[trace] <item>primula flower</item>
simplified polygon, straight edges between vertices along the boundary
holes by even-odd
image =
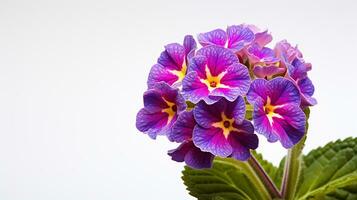
[[[307,77],[307,73],[311,68],[311,66],[310,66],[305,63],[301,59],[295,58],[291,64],[287,64],[288,74],[287,74],[289,78],[290,78],[295,82],[299,89],[301,96],[302,103],[301,101],[302,106],[312,106],[317,104],[317,103],[316,99],[312,97],[314,93],[314,85],[313,85],[311,80]]]
[[[187,72],[187,67],[189,58],[193,56],[196,48],[196,43],[191,35],[187,35],[184,39],[183,45],[176,43],[172,43],[165,46],[165,51],[162,52],[156,64],[152,66],[151,70],[149,74],[148,81],[147,83],[149,88],[150,88],[157,83],[162,81],[174,86],[180,86],[183,79]]]
[[[216,29],[209,32],[199,34],[198,39],[199,43],[203,46],[212,45],[216,45],[220,46],[225,47],[234,51],[235,52],[239,51],[245,47],[246,45],[251,43],[254,39],[254,35],[252,31],[248,28],[242,25],[234,25],[232,26],[228,26],[226,30],[227,31],[225,31],[221,29]]]
[[[193,133],[193,143],[203,151],[209,152],[217,156],[224,157],[230,156],[236,159],[243,160],[247,160],[250,156],[250,149],[256,149],[258,145],[258,138],[254,133],[253,125],[248,121],[244,119],[245,113],[245,103],[242,97],[240,95],[234,102],[230,102],[223,98],[219,101],[212,105],[209,105],[202,101],[193,109],[194,116],[198,125],[195,126]]]
[[[185,162],[189,166],[198,169],[205,168],[209,168],[212,166],[212,162],[214,157],[211,153],[207,152],[203,152],[193,144],[192,137],[193,130],[196,125],[196,122],[193,115],[193,111],[187,111],[180,114],[176,122],[173,127],[170,136],[169,134],[169,139],[172,141],[181,143],[179,147],[175,149],[169,151],[168,153],[174,161],[181,162]]]
[[[285,78],[278,77],[268,81],[264,79],[258,79],[254,80],[248,93],[247,98],[250,104],[254,105],[253,117],[254,125],[257,132],[267,137],[269,142],[275,142],[279,140],[284,148],[290,148],[295,144],[300,141],[304,134],[305,133],[306,117],[300,106],[301,101],[299,91],[295,84],[291,81]]]
[[[262,47],[258,44],[256,43],[254,44],[248,48],[246,53],[249,60],[249,62],[253,69],[253,72],[257,77],[262,78],[267,77],[271,77],[274,75],[280,74],[285,72],[285,68],[283,68],[279,67],[279,60],[280,59],[275,56],[275,52],[271,49],[267,47]]]
[[[183,85],[182,92],[185,99],[197,104],[200,100],[204,100],[208,104],[212,104],[218,101],[222,96],[230,101],[233,101],[240,95],[246,94],[249,88],[250,80],[249,73],[247,67],[239,63],[236,55],[231,51],[222,47],[212,45],[201,48],[191,60],[189,67],[189,71],[183,81]]]
[[[138,130],[147,134],[152,138],[155,139],[157,135],[165,135],[170,133],[172,127],[178,116],[178,114],[186,109],[186,104],[178,89],[171,88],[170,86],[163,82],[161,82],[156,84],[150,89],[144,93],[144,107],[138,113],[136,119],[136,126]]]

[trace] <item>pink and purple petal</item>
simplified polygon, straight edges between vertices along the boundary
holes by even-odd
[[[302,95],[302,106],[312,106],[317,104],[317,103],[316,99],[311,96],[314,94],[314,85],[313,85],[311,80],[307,77],[303,79],[302,79],[297,82],[299,88]]]
[[[239,63],[234,63],[234,64],[227,68],[226,72],[220,81],[220,83],[226,86],[227,87],[221,88],[217,88],[212,91],[210,95],[215,96],[220,96],[224,97],[230,101],[234,101],[239,95],[244,95],[248,92],[250,83],[250,78],[248,70],[245,66]]]
[[[233,102],[231,102],[223,98],[221,99],[217,102],[212,105],[208,105],[204,102],[199,102],[201,103],[197,104],[193,111],[196,122],[202,127],[205,128],[210,128],[214,122],[218,122],[222,120],[222,113],[226,116],[231,119],[234,119],[236,123],[240,123],[244,120],[245,114],[245,104],[244,99],[240,96]]]
[[[231,51],[223,47],[215,46],[206,46],[197,51],[197,55],[200,55],[206,57],[206,62],[207,66],[209,69],[212,76],[217,76],[224,71],[231,65],[235,63],[238,63],[239,61],[236,55]]]
[[[168,85],[169,84],[162,82],[158,82],[160,83],[156,83],[153,87],[153,90],[159,91],[164,99],[168,101],[176,104],[177,108],[177,112],[181,112],[185,110],[186,110],[187,105],[185,100],[177,88],[173,88]]]
[[[177,82],[178,78],[179,77],[175,75],[170,72],[169,68],[167,68],[163,66],[160,64],[155,64],[151,69],[151,71],[150,71],[147,83],[148,84],[148,88],[152,88],[155,84],[160,82],[164,82],[170,85],[172,85]]]
[[[233,149],[231,156],[232,157],[236,159],[244,161],[248,159],[250,156],[250,149],[256,149],[258,146],[258,139],[257,135],[254,134],[254,127],[249,121],[245,120],[240,124],[234,124],[234,127],[239,131],[232,131],[229,136],[228,139]]]
[[[185,161],[186,164],[191,167],[197,169],[201,169],[208,168],[212,167],[212,164],[214,157],[211,153],[205,152],[203,152],[198,148],[194,145],[192,141],[188,141],[183,143],[177,148],[169,151],[168,154],[174,161],[181,162]]]
[[[243,121],[245,117],[246,111],[246,107],[245,102],[242,96],[238,96],[238,97],[235,101],[231,102],[224,99],[220,100],[221,101],[216,103],[219,103],[226,104],[225,108],[224,113],[228,118],[233,118],[236,124],[241,124]]]
[[[278,77],[271,80],[267,83],[267,94],[270,98],[272,106],[273,105],[283,105],[289,103],[295,103],[296,105],[300,105],[301,101],[299,91],[295,84],[290,80],[285,78],[279,77]]]
[[[255,79],[250,86],[250,88],[247,94],[247,99],[250,104],[254,105],[257,101],[261,102],[265,102],[267,99],[267,85],[268,81],[264,79],[258,78],[260,79]]]
[[[178,142],[180,143],[191,139],[192,137],[193,130],[196,124],[196,122],[194,118],[193,111],[186,111],[179,114],[179,115],[174,125],[173,125],[171,133],[168,136],[170,140],[171,141]]]
[[[197,72],[193,71],[187,74],[183,80],[182,86],[182,94],[185,99],[195,104],[199,102],[201,100],[203,100],[208,103],[211,104],[215,103],[217,100],[209,98],[209,93],[210,93],[206,85],[200,81],[200,77],[198,76]]]
[[[211,105],[206,104],[204,101],[199,102],[195,107],[193,111],[194,117],[196,121],[201,127],[206,128],[210,128],[214,122],[218,122],[222,120],[221,114],[226,111],[227,104],[227,100],[221,99],[221,100]]]
[[[193,132],[193,140],[194,144],[204,152],[209,152],[215,155],[222,157],[227,157],[232,154],[233,149],[229,143],[226,139],[223,133],[222,129],[213,127],[208,129],[203,128],[198,125],[196,125]]]
[[[277,134],[282,145],[286,148],[290,148],[295,144],[300,141],[300,140],[303,136],[305,132],[306,126],[306,117],[304,113],[299,106],[297,106],[294,104],[288,104],[280,108],[276,109],[276,113],[277,113],[282,117],[273,117],[273,122],[272,127],[275,134]]]
[[[156,139],[157,135],[165,135],[169,129],[170,127],[170,123],[169,125],[167,124],[168,120],[168,114],[163,112],[158,112],[154,113],[148,112],[148,110],[144,108],[138,112],[136,119],[136,126],[138,130],[149,135],[152,139]]]
[[[200,79],[206,79],[206,71],[207,58],[204,56],[197,55],[192,58],[188,67],[188,73],[191,72],[196,72],[198,75]]]
[[[261,134],[266,137],[269,142],[275,142],[279,139],[277,135],[273,133],[272,125],[271,125],[267,116],[264,109],[264,102],[260,101],[259,101],[255,103],[254,107],[253,118],[255,130],[257,133]]]
[[[246,45],[251,43],[254,39],[254,34],[249,28],[245,27],[242,25],[235,25],[233,26],[229,26],[227,29],[228,42],[227,46],[229,49],[233,49],[235,51],[239,51],[246,46]]]
[[[275,57],[275,53],[272,49],[265,47],[261,47],[259,44],[255,43],[253,45],[248,48],[247,53],[248,51],[248,56],[250,60],[251,63],[254,64],[262,62],[263,63],[270,64],[275,63],[279,61],[279,59]]]
[[[271,34],[266,30],[266,31],[256,33],[255,35],[255,39],[254,42],[255,42],[261,46],[265,46],[271,42],[272,40],[273,39]]]
[[[185,51],[186,59],[187,59],[186,61],[191,58],[194,54],[195,49],[197,48],[197,44],[192,35],[186,35],[184,38],[183,44]]]
[[[214,45],[223,46],[221,47],[225,46],[227,40],[227,36],[225,31],[221,29],[216,29],[214,30],[206,33],[202,33],[198,35],[198,42],[203,46]]]
[[[256,65],[258,66],[254,66],[253,71],[254,75],[259,78],[263,78],[275,76],[276,75],[285,73],[285,68],[281,68],[274,65],[268,66],[262,66]]]
[[[159,91],[151,89],[151,90],[146,91],[143,96],[144,104],[144,106],[149,113],[161,112],[163,108],[164,109],[169,107],[162,97],[162,93]]]

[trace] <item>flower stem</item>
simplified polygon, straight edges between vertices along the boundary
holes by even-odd
[[[253,155],[252,155],[248,162],[260,179],[268,191],[270,195],[273,199],[276,198],[281,198],[281,195],[277,187],[276,186],[265,171]]]
[[[292,148],[288,150],[288,152],[285,163],[283,179],[281,191],[283,199],[287,200],[291,200],[294,199],[294,198],[299,180],[301,168],[302,160],[302,150],[304,146],[306,135],[305,135],[303,139],[297,144]]]

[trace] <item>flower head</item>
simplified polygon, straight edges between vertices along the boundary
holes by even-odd
[[[209,152],[217,156],[224,157],[230,156],[236,159],[243,160],[247,160],[250,156],[250,149],[256,149],[258,145],[258,138],[254,133],[254,129],[251,123],[244,119],[245,113],[245,103],[242,97],[238,97],[234,102],[230,102],[223,98],[211,106],[201,101],[194,109],[194,116],[198,125],[195,126],[193,133],[193,141],[195,145],[205,152]]]
[[[136,119],[136,126],[139,131],[146,133],[152,138],[155,139],[157,135],[166,135],[170,133],[172,127],[178,116],[178,114],[186,109],[186,104],[183,98],[179,93],[177,89],[172,88],[164,82],[161,82],[156,84],[150,89],[144,93],[144,107],[138,113]]]
[[[149,75],[147,84],[150,89],[156,83],[163,81],[170,85],[176,86],[180,86],[183,79],[187,72],[187,67],[189,58],[193,56],[197,45],[195,41],[191,35],[187,35],[184,39],[183,45],[176,43],[172,43],[165,46],[165,51],[162,52],[156,64],[152,67]]]
[[[196,125],[196,122],[193,115],[193,111],[187,111],[180,114],[176,122],[173,127],[170,136],[169,134],[169,139],[172,141],[181,143],[179,147],[168,152],[172,159],[178,162],[184,162],[191,167],[198,169],[205,168],[209,168],[212,166],[212,162],[214,157],[211,153],[202,151],[197,147],[193,144],[192,137],[193,130]]]
[[[302,138],[305,132],[306,118],[304,113],[300,107],[300,100],[301,102],[299,91],[295,84],[291,81],[285,78],[278,77],[268,81],[264,79],[258,79],[254,80],[248,93],[247,96],[248,101],[254,106],[253,118],[255,129],[257,132],[267,137],[269,142],[276,142],[278,139],[285,148],[290,148]]]
[[[192,58],[189,67],[189,71],[183,81],[183,85],[182,92],[185,99],[197,104],[201,100],[203,100],[209,104],[213,104],[223,97],[233,102],[238,96],[246,93],[249,89],[250,79],[247,67],[239,63],[236,55],[229,50],[222,47],[211,45],[212,46],[207,46],[197,51],[196,55]]]
[[[198,39],[199,43],[203,46],[212,45],[217,45],[223,47],[225,47],[234,51],[235,52],[239,51],[245,47],[246,45],[251,43],[254,39],[254,35],[252,31],[248,28],[243,25],[234,25],[232,26],[228,26],[226,30],[227,31],[225,31],[221,29],[216,29],[209,32],[199,34]]]

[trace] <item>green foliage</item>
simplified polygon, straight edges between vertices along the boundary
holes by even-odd
[[[294,199],[301,200],[313,199],[320,200],[357,200],[357,138],[347,138],[347,139],[329,143],[323,147],[318,148],[303,157],[303,167],[300,175],[300,179],[296,194]],[[269,195],[259,179],[254,173],[247,162],[242,162],[227,158],[215,158],[213,169],[197,170],[187,167],[183,172],[183,179],[185,184],[191,195],[200,200],[229,200],[244,199],[261,200],[271,199]],[[261,154],[254,152],[252,153],[279,189],[280,188],[284,167],[285,159],[283,159],[278,167],[263,159]]]
[[[227,158],[226,159],[218,158],[214,160],[214,163],[212,169],[197,170],[187,167],[186,166],[183,172],[183,177],[184,183],[192,196],[193,196],[200,200],[237,200],[241,199],[244,200],[248,199],[255,200],[262,200],[269,199],[269,195],[257,177],[252,172],[252,170],[247,162],[242,162]]]
[[[304,157],[305,166],[302,173],[300,185],[297,194],[298,199],[356,199],[357,183],[357,138],[348,138],[343,141],[339,140],[335,142],[331,142],[323,147],[314,150]]]

